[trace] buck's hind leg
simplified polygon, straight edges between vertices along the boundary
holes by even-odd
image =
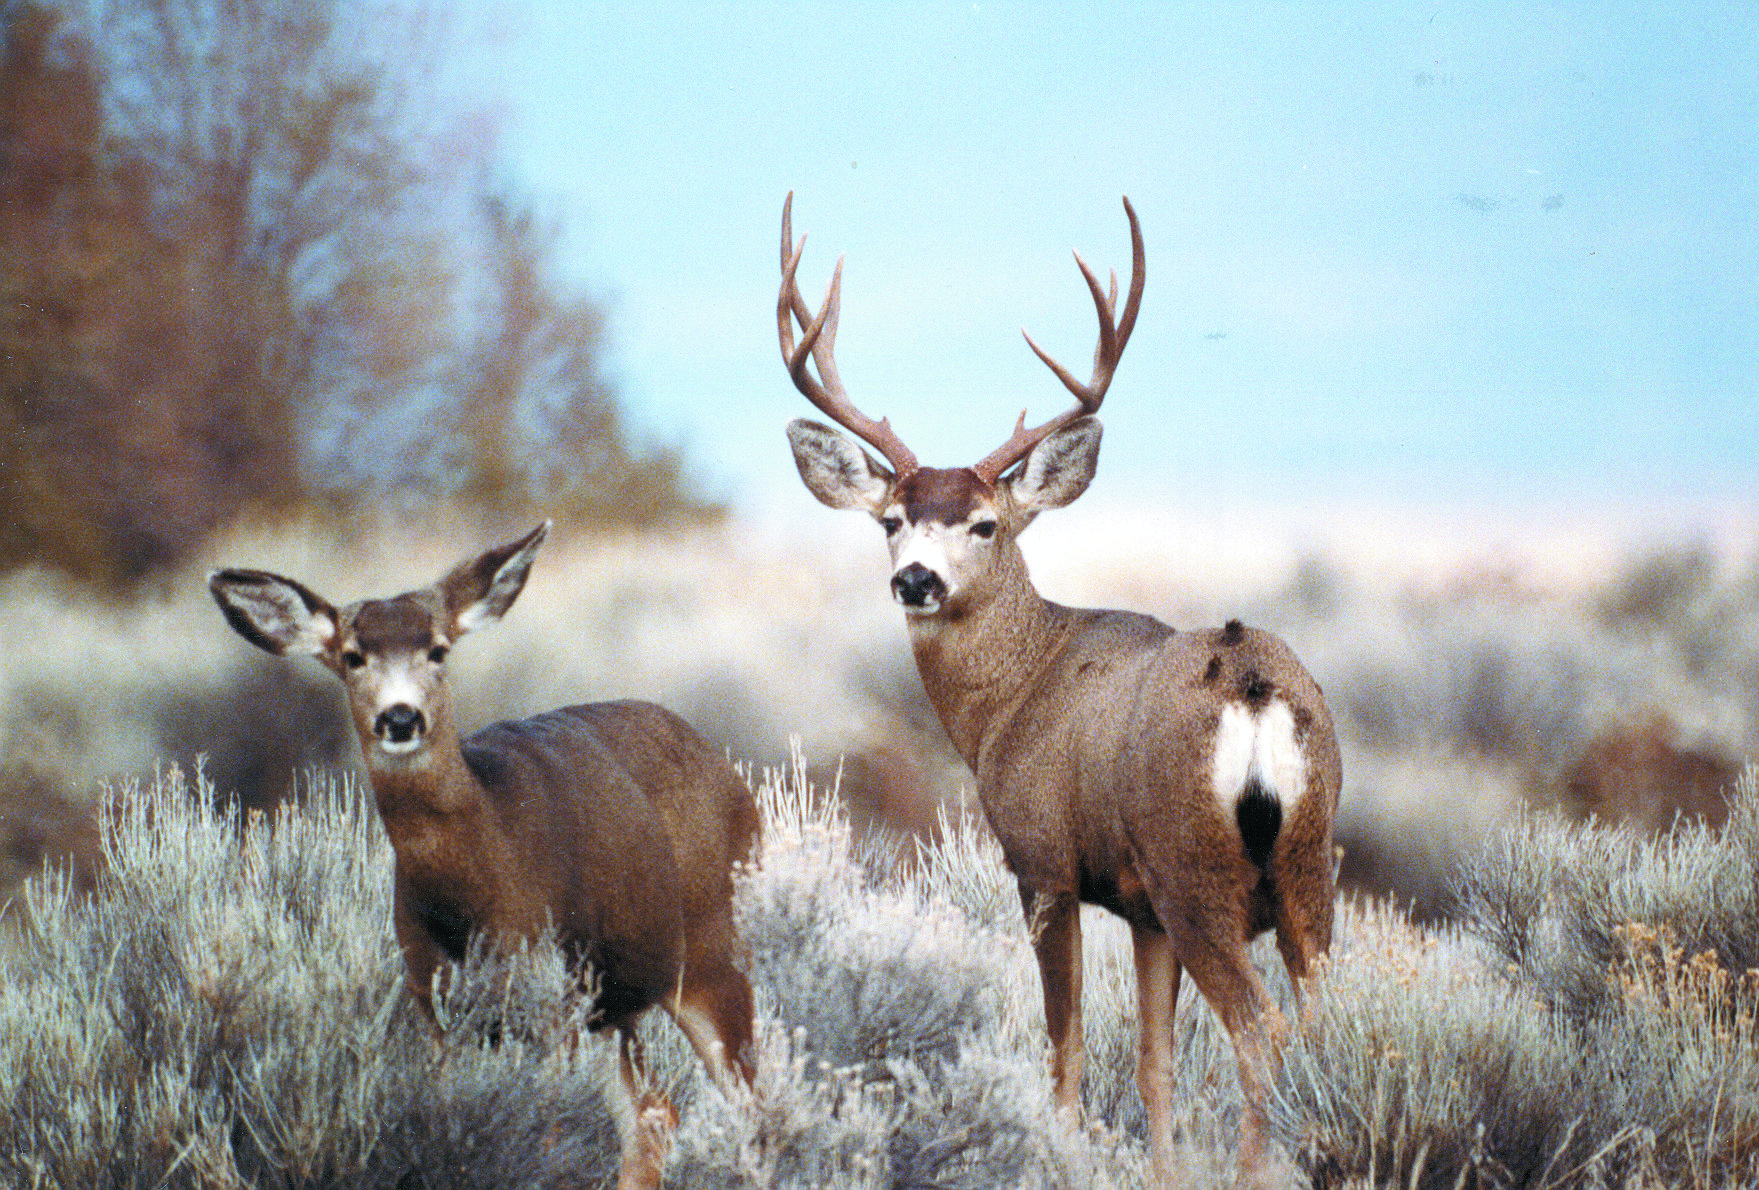
[[[1241,1182],[1252,1183],[1261,1176],[1268,1093],[1275,1079],[1278,1059],[1272,1000],[1250,957],[1238,902],[1228,897],[1208,897],[1192,892],[1188,884],[1172,884],[1151,866],[1148,870],[1148,891],[1157,919],[1167,928],[1173,959],[1182,966],[1228,1032],[1234,1048],[1244,1102],[1239,1151]]]
[[[1273,1006],[1266,987],[1253,964],[1238,925],[1231,921],[1214,923],[1213,932],[1191,931],[1175,939],[1180,960],[1229,1033],[1235,1052],[1244,1102],[1238,1163],[1244,1180],[1257,1175],[1265,1148],[1266,1102],[1278,1068],[1277,1038],[1273,1020]]]
[[[1335,890],[1327,841],[1316,847],[1296,846],[1277,859],[1273,872],[1276,891],[1272,915],[1277,947],[1301,1007],[1307,1008],[1306,986],[1318,958],[1329,951],[1334,926]]]
[[[1314,960],[1326,950],[1315,942],[1317,932],[1304,916],[1296,912],[1288,912],[1284,906],[1278,905],[1275,924],[1276,947],[1287,971],[1298,1005],[1305,1007],[1307,982],[1313,971]],[[1324,925],[1329,934],[1329,919]]]
[[[1137,1081],[1147,1119],[1150,1147],[1157,1177],[1163,1184],[1172,1182],[1172,1135],[1173,1023],[1182,968],[1173,955],[1169,938],[1159,929],[1131,925],[1138,993],[1139,1035]]]
[[[1082,1115],[1081,1092],[1085,1055],[1081,1010],[1083,966],[1079,901],[1072,893],[1037,893],[1022,887],[1021,896],[1027,924],[1040,971],[1047,1029],[1052,1049],[1053,1098],[1059,1110],[1078,1123]]]

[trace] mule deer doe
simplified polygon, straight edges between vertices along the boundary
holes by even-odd
[[[657,1184],[664,1143],[651,1135],[652,1114],[637,1111],[642,1079],[634,1022],[655,1003],[675,1018],[704,1063],[724,1084],[751,1081],[752,993],[733,961],[732,866],[751,854],[759,827],[753,794],[727,763],[684,722],[657,705],[632,701],[587,704],[493,725],[460,739],[451,708],[445,666],[449,650],[465,634],[499,621],[520,594],[549,521],[526,536],[461,563],[428,589],[336,607],[296,581],[261,571],[229,569],[213,573],[209,586],[231,626],[250,642],[276,655],[312,653],[340,677],[348,693],[377,805],[395,854],[394,921],[412,993],[432,1021],[434,979],[445,963],[463,960],[471,933],[484,932],[500,943],[537,939],[552,929],[584,983],[588,967],[597,977],[596,1028],[614,1027],[619,1033],[621,1084],[627,1096],[622,1185]]]
[[[1057,1104],[1078,1118],[1083,1065],[1080,903],[1095,903],[1123,917],[1132,929],[1139,1001],[1138,1081],[1159,1176],[1172,1177],[1172,1021],[1182,969],[1188,972],[1233,1039],[1246,1102],[1239,1153],[1243,1175],[1260,1167],[1265,1099],[1277,1059],[1270,998],[1248,955],[1249,940],[1270,928],[1297,988],[1330,943],[1333,915],[1332,823],[1341,780],[1340,759],[1323,693],[1280,639],[1231,621],[1221,629],[1179,632],[1143,614],[1066,608],[1040,597],[1030,580],[1016,539],[1040,511],[1069,504],[1084,492],[1095,471],[1102,426],[1094,419],[1136,320],[1144,278],[1143,246],[1136,214],[1125,199],[1133,246],[1133,282],[1120,317],[1115,273],[1108,295],[1086,263],[1075,257],[1098,310],[1100,335],[1092,378],[1084,383],[1026,339],[1077,400],[1074,407],[1029,430],[1022,417],[1003,445],[971,467],[922,467],[884,418],[876,422],[851,404],[832,358],[840,304],[841,261],[816,316],[799,294],[796,277],[804,242],[791,239],[791,194],[783,212],[778,326],[782,354],[794,384],[817,408],[879,452],[889,468],[829,426],[801,418],[787,431],[805,487],[830,508],[866,511],[882,524],[893,561],[892,592],[904,609],[918,669],[940,720],[975,774],[979,798],[1019,888],[1040,968]]]

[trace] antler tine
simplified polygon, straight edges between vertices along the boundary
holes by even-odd
[[[972,468],[988,483],[994,484],[1001,474],[1020,461],[1042,441],[1079,418],[1097,413],[1135,325],[1145,278],[1145,255],[1138,219],[1127,197],[1122,201],[1130,224],[1133,254],[1131,287],[1121,317],[1115,317],[1117,282],[1115,270],[1111,272],[1109,294],[1102,288],[1099,279],[1077,252],[1074,257],[1095,303],[1099,325],[1099,340],[1095,350],[1093,377],[1084,384],[1043,350],[1023,331],[1027,344],[1076,398],[1076,405],[1028,431],[1023,410],[1009,439]]]
[[[791,238],[791,205],[793,196],[791,191],[785,200],[781,236],[781,267],[791,282],[805,246],[806,236],[802,235],[797,245]],[[835,327],[833,318],[828,336],[822,341],[823,351],[814,348],[813,358],[827,386],[834,388],[841,387],[831,352],[834,342]],[[803,332],[810,328],[814,315],[794,283],[786,286],[793,314]]]
[[[840,284],[842,260],[838,261],[823,304],[815,317],[799,292],[796,273],[805,247],[805,235],[796,245],[791,238],[791,191],[784,205],[781,248],[783,279],[777,303],[777,320],[781,352],[795,386],[819,410],[878,450],[900,478],[918,469],[916,458],[882,417],[878,422],[861,413],[849,400],[834,363],[834,342],[840,310]],[[804,334],[797,345],[794,341],[793,324],[797,318]],[[818,377],[813,377],[808,360],[817,365]]]
[[[781,238],[781,267],[785,274],[797,266],[798,260],[803,251],[807,237],[803,234],[797,244],[792,240],[791,225],[791,206],[793,195],[791,191],[786,197],[783,214]],[[798,291],[797,286],[790,286],[789,291],[793,313],[803,331],[809,326],[813,316],[810,308]]]

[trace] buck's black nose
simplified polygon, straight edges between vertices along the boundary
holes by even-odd
[[[374,731],[385,742],[400,744],[410,742],[425,732],[425,717],[420,710],[407,704],[398,703],[380,712],[375,721]]]
[[[946,587],[942,578],[920,562],[913,562],[894,574],[891,581],[894,598],[906,607],[920,608],[938,604],[946,596]]]

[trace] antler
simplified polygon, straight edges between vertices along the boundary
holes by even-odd
[[[888,419],[875,421],[860,412],[850,401],[839,379],[834,360],[834,340],[840,308],[841,258],[838,262],[823,305],[815,318],[798,290],[796,272],[804,249],[805,235],[794,245],[791,232],[791,195],[790,191],[784,206],[781,236],[781,265],[783,278],[776,310],[781,352],[795,386],[815,407],[874,447],[890,464],[899,479],[918,469],[917,459],[890,427]],[[793,322],[797,319],[804,334],[797,346],[794,341]],[[808,366],[809,357],[817,365],[818,377],[814,378]]]
[[[1109,296],[1103,294],[1097,277],[1077,252],[1074,256],[1096,304],[1099,324],[1099,341],[1096,347],[1092,379],[1084,385],[1042,349],[1023,331],[1028,345],[1076,397],[1076,405],[1032,430],[1026,429],[1024,409],[1009,439],[972,468],[985,482],[993,485],[1001,474],[1020,461],[1042,441],[1079,418],[1097,413],[1136,321],[1145,275],[1145,256],[1137,217],[1127,197],[1122,202],[1129,221],[1133,248],[1132,283],[1121,318],[1113,320],[1118,287],[1115,271],[1111,272]]]

